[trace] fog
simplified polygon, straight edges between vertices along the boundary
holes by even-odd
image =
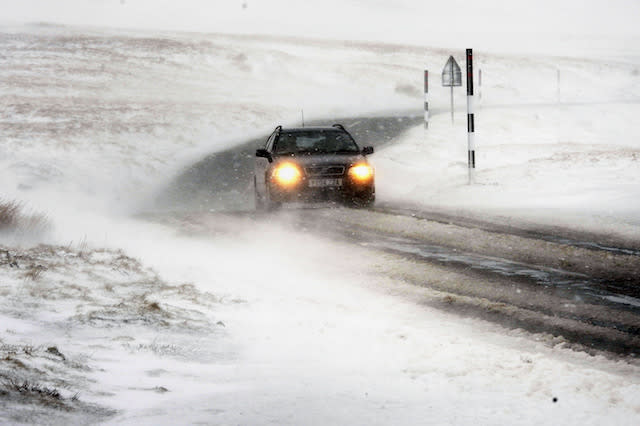
[[[493,0],[471,3],[459,0],[445,2],[404,0],[396,2],[351,0],[347,2],[325,1],[309,1],[304,4],[289,0],[250,1],[246,0],[187,0],[179,2],[172,0],[63,0],[54,1],[26,0],[17,4],[12,1],[4,18],[19,21],[47,21],[79,25],[120,26],[174,30],[188,30],[212,32],[233,30],[240,33],[275,33],[301,36],[308,32],[311,36],[339,37],[379,33],[376,29],[394,29],[402,36],[449,32],[452,24],[456,26],[455,34],[477,31],[499,33],[527,33],[531,34],[560,33],[571,35],[636,35],[640,34],[634,23],[640,7],[634,0],[594,1],[584,2],[573,0],[560,3],[548,0],[534,2]],[[330,22],[345,28],[321,24]],[[387,35],[378,35],[377,39],[387,39]],[[304,21],[316,23],[311,28]]]
[[[64,0],[60,1],[29,0],[22,2],[3,2],[3,10],[12,11],[2,17],[5,21],[24,22],[50,22],[79,25],[245,34],[271,34],[340,39],[397,42],[421,45],[462,48],[472,45],[489,47],[518,52],[554,53],[568,55],[582,54],[597,46],[603,54],[607,49],[635,49],[632,39],[640,35],[634,18],[640,14],[640,5],[634,0],[594,1],[516,1],[488,0],[480,2],[456,1],[347,1],[309,1],[302,3],[290,0],[249,1],[245,0],[183,1],[161,0]]]

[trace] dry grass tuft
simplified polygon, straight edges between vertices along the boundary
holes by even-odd
[[[7,202],[0,200],[0,230],[14,226],[17,222],[20,215],[21,205],[15,202]]]
[[[21,380],[5,377],[0,384],[0,389],[5,398],[9,398],[15,401],[19,401],[24,404],[36,404],[39,406],[52,408],[57,410],[70,411],[74,408],[61,394],[59,390],[55,388],[50,388],[37,383],[26,380]]]
[[[25,273],[24,275],[27,280],[36,281],[38,281],[41,277],[43,273],[47,268],[41,265],[32,265]]]
[[[62,359],[63,361],[66,360],[66,357],[59,351],[57,347],[53,346],[47,348],[46,352],[58,357]]]
[[[161,307],[158,302],[153,302],[149,303],[143,308],[148,311],[159,312],[163,311]]]
[[[55,388],[51,389],[47,388],[47,387],[25,381],[21,383],[17,383],[12,380],[8,380],[5,386],[10,389],[18,392],[21,394],[36,394],[42,397],[46,398],[50,398],[61,401],[62,397],[59,391]]]
[[[38,213],[30,213],[26,212],[23,204],[19,202],[0,199],[0,233],[11,234],[19,236],[34,236],[42,234],[49,230],[51,226],[50,222],[46,215]]]

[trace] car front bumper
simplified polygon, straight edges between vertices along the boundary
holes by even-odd
[[[304,180],[297,186],[290,188],[285,188],[280,186],[273,182],[269,183],[270,200],[277,203],[292,202],[340,201],[347,202],[354,200],[365,200],[367,201],[375,199],[375,185],[373,180],[366,183],[357,183],[345,178],[340,178],[342,184],[338,185],[330,179],[324,181]]]

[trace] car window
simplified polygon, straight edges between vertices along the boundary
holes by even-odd
[[[305,132],[281,132],[275,144],[274,152],[279,154],[292,153],[341,153],[339,152],[353,153],[359,151],[357,146],[353,140],[347,133],[330,130],[326,131],[322,130],[316,130]]]

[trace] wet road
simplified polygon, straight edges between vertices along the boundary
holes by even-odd
[[[513,327],[560,336],[583,349],[596,349],[634,356],[640,352],[640,256],[583,246],[588,241],[563,239],[555,242],[529,235],[525,236],[495,229],[488,230],[452,222],[445,223],[381,210],[362,212],[346,209],[327,210],[317,209],[298,216],[300,226],[323,233],[329,228],[333,236],[407,260],[407,268],[396,274],[399,279],[440,292],[445,295],[436,305],[441,308],[491,320]]]
[[[180,174],[158,198],[158,208],[191,214],[248,216],[255,220],[270,221],[356,244],[395,258],[406,266],[400,272],[388,272],[391,277],[439,295],[420,295],[421,302],[460,314],[496,321],[509,327],[558,336],[566,343],[582,350],[603,351],[635,357],[640,351],[640,244],[560,229],[533,228],[472,217],[463,217],[445,212],[430,212],[420,208],[379,203],[371,210],[299,206],[274,214],[254,213],[252,186],[254,151],[263,141],[254,140],[223,152],[213,153]],[[331,121],[343,123],[361,145],[381,146],[390,142],[405,130],[421,123],[422,117],[394,116],[362,119],[356,118]]]

